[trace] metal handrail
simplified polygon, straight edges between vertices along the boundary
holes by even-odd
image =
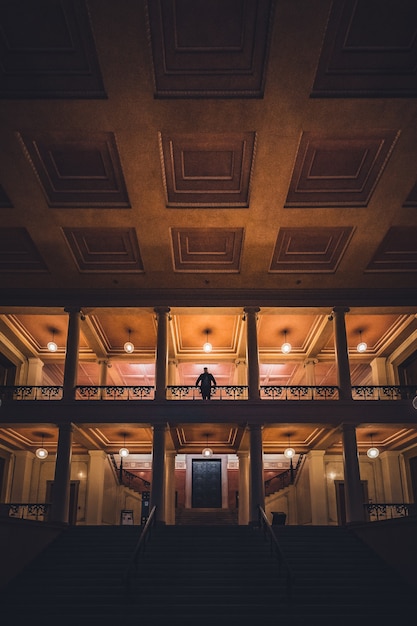
[[[275,534],[264,510],[260,505],[258,505],[260,525],[264,533],[269,538],[271,551],[278,561],[280,574],[282,569],[285,569],[286,579],[286,591],[288,600],[292,598],[293,591],[294,575],[283,553]]]
[[[130,584],[133,571],[136,573],[138,568],[138,564],[139,556],[144,553],[146,546],[150,539],[152,531],[156,518],[156,505],[154,505],[150,512],[149,516],[137,543],[129,560],[128,564],[122,577],[123,584],[127,593],[130,591]]]

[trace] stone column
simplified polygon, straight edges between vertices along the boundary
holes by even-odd
[[[361,522],[365,521],[364,506],[362,488],[360,477],[359,459],[358,455],[356,435],[356,427],[351,424],[342,424],[343,451],[344,474],[345,492],[346,516],[347,523],[357,522]]]
[[[309,463],[310,493],[311,501],[312,525],[328,525],[328,511],[326,489],[326,482],[324,460],[325,450],[312,450],[308,453]]]
[[[179,360],[173,359],[169,359],[168,364],[168,385],[177,386],[179,385],[178,361]]]
[[[108,368],[112,366],[111,365],[108,360],[104,359],[98,361],[99,367],[99,386],[104,388],[107,384],[107,378]],[[105,397],[105,391],[101,388],[100,391],[99,397],[101,398]]]
[[[152,510],[153,506],[157,506],[156,515],[156,520],[160,523],[165,523],[165,446],[166,424],[158,424],[153,427],[153,441],[152,464],[151,496],[150,499],[150,509]]]
[[[239,461],[239,497],[238,520],[239,525],[249,525],[249,452],[243,451],[237,454]]]
[[[26,384],[30,386],[38,386],[42,385],[42,372],[44,364],[40,359],[36,358],[29,358],[27,365],[27,372],[26,377],[27,379]]]
[[[235,369],[233,379],[233,384],[239,386],[247,386],[247,374],[246,361],[243,359],[236,359],[235,362]]]
[[[249,400],[257,400],[260,398],[259,379],[259,359],[258,350],[257,327],[257,314],[261,309],[258,307],[245,307],[244,310],[247,327],[247,354],[248,376],[248,396]]]
[[[79,309],[65,309],[65,311],[69,313],[69,319],[64,372],[63,395],[65,400],[71,400],[75,399],[75,389],[77,382],[79,347],[80,321],[81,313]]]
[[[318,359],[308,359],[303,363],[306,375],[306,385],[315,387],[316,385],[315,370],[315,366],[318,362]]]
[[[156,356],[155,379],[155,400],[166,400],[168,353],[168,324],[170,308],[168,307],[157,307],[154,310],[157,315],[157,337]]]
[[[64,523],[68,523],[69,519],[70,472],[71,468],[72,442],[72,434],[73,428],[70,423],[59,425],[59,431],[54,480],[51,507],[49,519],[54,522]]]
[[[257,526],[259,518],[258,505],[265,509],[265,496],[264,483],[263,460],[262,432],[262,425],[249,425],[250,447],[250,502],[249,523]]]
[[[381,464],[384,493],[384,502],[389,503],[404,503],[404,495],[402,487],[402,477],[400,463],[400,457],[397,452],[385,451],[380,454],[379,459]],[[378,462],[378,458],[372,462],[374,463]]]
[[[15,459],[13,475],[13,480],[10,498],[12,503],[29,503],[30,495],[31,479],[33,467],[33,463],[35,456],[31,451],[17,451],[15,454]]]
[[[101,450],[89,450],[90,461],[88,473],[87,492],[86,525],[98,525],[102,524],[103,518],[103,503],[104,489],[105,467],[107,456],[105,452]]]
[[[345,313],[350,310],[346,307],[335,307],[333,310],[334,334],[335,342],[335,351],[337,371],[339,394],[340,400],[352,400],[350,369],[349,362],[345,320]]]
[[[370,364],[372,373],[372,384],[378,386],[383,385],[387,385],[388,381],[386,365],[386,358],[382,357],[377,357],[372,360]]]
[[[165,462],[165,523],[168,525],[175,525],[175,467],[176,451],[170,451],[166,453]]]

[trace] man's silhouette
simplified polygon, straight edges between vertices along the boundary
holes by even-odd
[[[200,388],[201,394],[203,400],[210,400],[211,396],[211,388],[216,386],[216,382],[212,374],[208,372],[208,368],[204,366],[204,371],[199,376],[196,381],[196,386]]]

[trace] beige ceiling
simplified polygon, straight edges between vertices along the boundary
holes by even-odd
[[[369,384],[371,359],[389,355],[416,330],[417,294],[417,6],[414,0],[355,1],[351,0],[261,0],[255,3],[232,0],[155,1],[119,0],[54,3],[18,0],[0,5],[0,335],[13,342],[23,356],[43,359],[45,384],[62,383],[67,325],[65,307],[76,304],[83,310],[80,350],[79,384],[99,384],[99,360],[109,359],[108,384],[153,384],[156,329],[153,307],[162,304],[171,307],[169,331],[170,358],[178,360],[179,383],[192,384],[204,364],[208,364],[221,384],[233,384],[234,363],[245,355],[244,306],[260,305],[258,329],[262,384],[300,384],[305,382],[304,360],[316,357],[316,384],[336,384],[332,326],[327,319],[334,305],[348,305],[347,326],[353,384]],[[103,435],[88,431],[80,440],[117,449],[119,425]],[[35,446],[36,434],[32,429],[5,437],[17,447]],[[287,433],[271,427],[264,433],[270,450],[283,444]],[[304,448],[321,438],[310,428],[297,433],[297,443]],[[221,450],[233,449],[231,424],[217,436]],[[188,426],[182,441],[199,447],[201,436]],[[138,452],[149,447],[148,432],[134,433]],[[355,352],[360,330],[369,347],[361,357]],[[122,349],[130,333],[136,351],[129,358]],[[213,351],[208,357],[200,350],[208,330]],[[60,348],[52,357],[45,346],[53,334]],[[290,355],[280,353],[285,331],[293,349]],[[392,441],[385,430],[380,439]]]

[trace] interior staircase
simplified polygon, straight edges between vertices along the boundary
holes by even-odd
[[[211,526],[236,525],[238,524],[238,513],[236,509],[203,508],[193,508],[189,509],[183,508],[178,508],[176,511],[176,525],[198,525],[203,526],[207,525]]]
[[[411,590],[366,546],[344,527],[273,527],[294,575],[292,599],[287,599],[283,569],[280,574],[268,542],[259,530],[249,526],[184,524],[175,526],[156,526],[128,591],[123,584],[123,573],[141,529],[137,526],[104,527],[100,526],[74,527],[68,529],[57,539],[18,576],[0,591],[1,612],[17,625],[55,623],[61,626],[124,623],[151,626],[209,624],[219,626],[280,625],[340,624],[368,625],[372,621],[378,624],[411,623],[407,616],[416,613],[416,590]]]

